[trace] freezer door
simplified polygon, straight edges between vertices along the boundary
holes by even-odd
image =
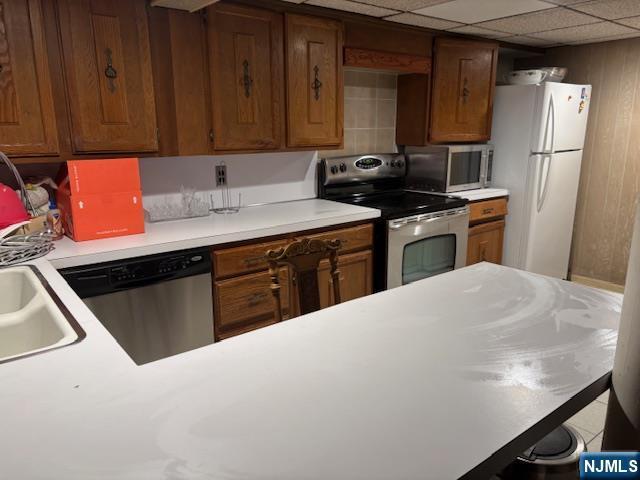
[[[584,144],[591,92],[591,85],[578,85],[548,82],[537,87],[538,91],[538,98],[536,108],[535,130],[532,139],[531,152],[536,153],[550,153],[582,149]]]
[[[563,279],[567,278],[568,267],[579,181],[582,151],[572,151],[550,155],[536,155],[531,157],[531,186],[529,202],[530,219],[526,239],[526,252],[524,270]]]

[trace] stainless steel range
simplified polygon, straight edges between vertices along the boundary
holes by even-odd
[[[374,284],[377,291],[399,286],[465,266],[468,231],[469,212],[467,200],[449,195],[439,195],[405,190],[404,185],[406,166],[404,154],[371,154],[324,159],[320,162],[318,179],[319,183],[318,193],[320,198],[374,208],[381,210],[381,218],[375,226],[374,270]]]

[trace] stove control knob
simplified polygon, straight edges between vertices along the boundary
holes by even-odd
[[[403,168],[405,164],[404,161],[400,160],[398,160],[398,163],[397,161],[396,165],[398,168]]]
[[[340,172],[344,173],[345,171],[346,173],[347,167],[345,163],[341,163],[339,167]]]
[[[332,174],[337,174],[338,172],[338,167],[336,165],[332,165],[334,166],[331,166],[330,170]]]

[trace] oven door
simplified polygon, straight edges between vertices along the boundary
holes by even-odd
[[[454,192],[482,188],[485,186],[485,179],[487,168],[487,149],[483,146],[474,145],[476,146],[453,146],[449,147],[449,158],[447,170],[447,179],[446,192]]]
[[[468,232],[469,212],[468,206],[462,208],[449,210],[389,221],[387,225],[388,246],[387,251],[387,289],[393,288],[435,275],[466,266],[466,256]]]

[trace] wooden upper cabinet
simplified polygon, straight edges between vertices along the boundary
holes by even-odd
[[[156,118],[146,8],[144,2],[127,0],[58,0],[65,73],[67,84],[71,119],[72,141],[75,152],[141,152],[156,151],[158,147],[156,125]]]
[[[337,146],[343,143],[343,81],[342,64],[343,28],[342,23],[334,20],[293,14],[286,14],[286,27],[287,117],[288,147]]]
[[[57,154],[59,149],[52,94],[43,27],[43,21],[40,0],[0,0],[0,150],[9,155],[36,155]]]
[[[234,150],[275,149],[281,146],[283,134],[284,71],[283,60],[283,20],[281,14],[260,9],[222,3],[211,6],[208,11],[209,21],[208,33],[210,52],[210,71],[213,108],[213,141],[215,150]]]
[[[168,156],[189,155],[207,155],[211,150],[210,137],[211,124],[206,29],[202,12],[195,13],[169,8],[151,8],[149,12],[149,24],[154,86],[159,136],[159,154]]]
[[[431,103],[431,115],[430,138],[431,142],[465,142],[489,140],[491,131],[493,99],[497,63],[498,47],[497,43],[465,40],[454,38],[440,37],[435,39],[435,59],[433,77],[433,89]]]

